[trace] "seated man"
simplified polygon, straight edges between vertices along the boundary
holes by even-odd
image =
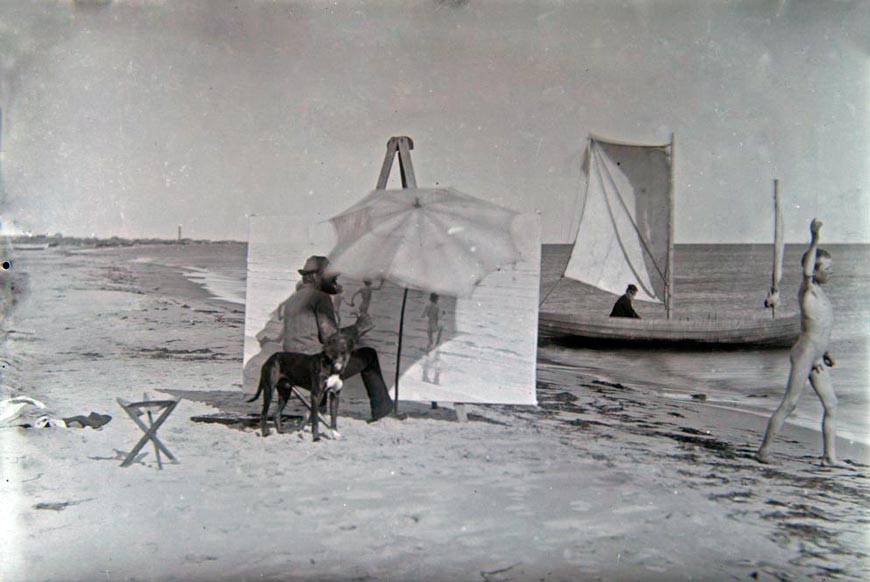
[[[638,292],[638,288],[633,284],[629,284],[624,295],[623,295],[616,301],[610,314],[610,317],[617,317],[636,318],[640,319],[640,317],[633,308],[632,301]]]
[[[284,303],[281,315],[283,321],[282,350],[313,355],[321,352],[323,342],[339,329],[331,295],[337,291],[337,274],[327,272],[328,258],[320,256],[310,256],[300,271],[302,281],[296,292]],[[376,351],[370,347],[361,347],[354,350],[348,363],[341,376],[344,380],[360,372],[370,401],[372,420],[376,421],[390,414],[394,407],[382,375]],[[357,337],[372,328],[371,318],[367,315],[361,315],[355,324],[340,330]]]

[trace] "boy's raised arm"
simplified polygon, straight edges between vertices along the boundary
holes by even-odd
[[[811,232],[811,240],[810,245],[805,255],[803,265],[803,274],[805,279],[811,279],[814,272],[819,239],[820,230],[822,226],[822,222],[815,218],[811,222],[810,228]]]

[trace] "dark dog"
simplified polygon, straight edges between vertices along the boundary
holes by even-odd
[[[353,335],[337,332],[327,339],[321,354],[309,355],[291,352],[278,352],[269,357],[262,367],[257,393],[246,402],[254,402],[263,393],[263,406],[261,416],[261,432],[264,437],[268,435],[267,419],[273,391],[278,390],[278,405],[274,417],[277,433],[283,433],[281,414],[291,395],[293,386],[307,390],[311,393],[309,416],[299,424],[300,428],[310,419],[314,442],[320,440],[319,423],[319,407],[326,396],[328,402],[330,415],[330,428],[335,431],[337,424],[337,416],[339,396],[342,385],[340,374],[346,367],[355,343]]]

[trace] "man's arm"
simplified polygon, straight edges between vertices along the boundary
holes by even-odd
[[[805,280],[811,280],[814,272],[819,239],[820,230],[822,226],[822,222],[815,218],[811,222],[810,228],[811,232],[811,241],[802,266],[803,268],[803,275]]]
[[[334,310],[333,304],[329,296],[325,294],[320,294],[315,306],[315,314],[318,330],[318,338],[321,343],[325,343],[326,339],[338,331],[338,325]]]

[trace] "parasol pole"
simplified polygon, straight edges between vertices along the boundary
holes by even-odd
[[[403,297],[401,310],[398,336],[397,355],[397,359],[395,375],[394,404],[394,411],[398,414],[398,404],[400,369],[402,342],[404,318],[406,305],[408,294],[408,288],[406,287],[403,292]]]
[[[394,156],[398,157],[402,188],[417,188],[417,183],[410,156],[410,151],[413,147],[413,142],[408,136],[390,137],[387,146],[387,150],[378,181],[376,189],[385,189],[392,165]],[[407,286],[403,292],[403,296],[398,335],[396,363],[394,397],[394,411],[398,414],[399,386],[403,330],[405,311],[408,294]]]

